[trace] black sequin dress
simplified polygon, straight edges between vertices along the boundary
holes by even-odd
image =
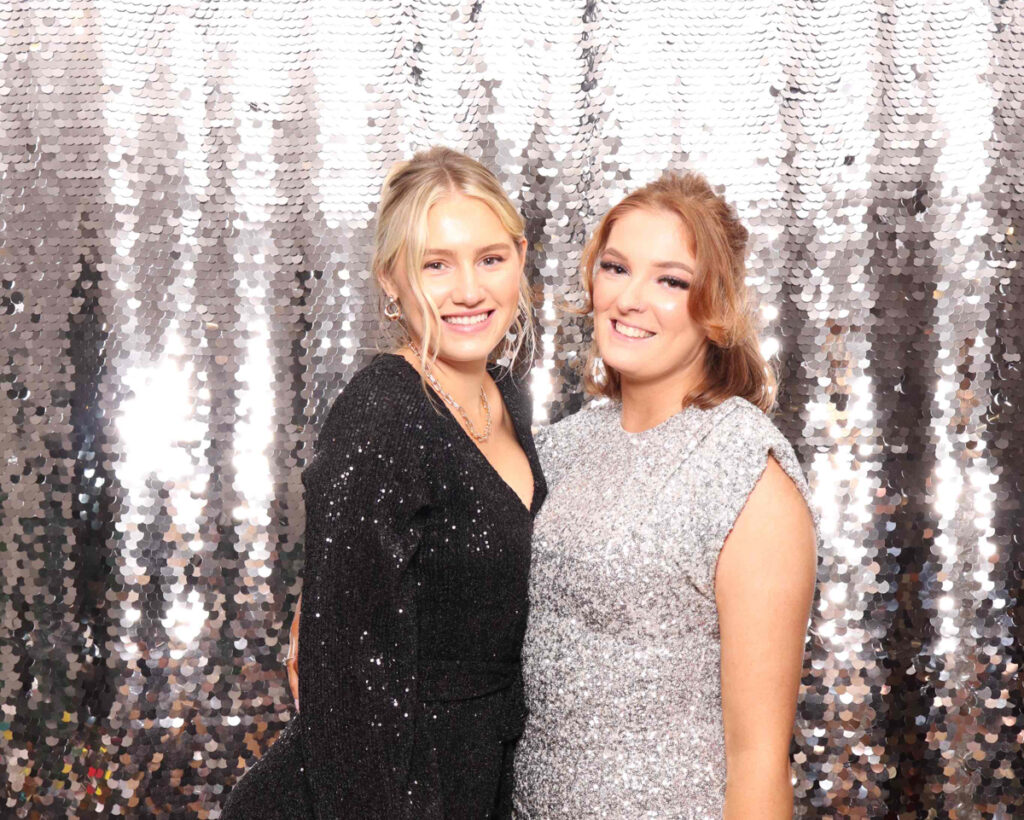
[[[531,408],[528,396],[508,374],[497,382],[533,472],[534,492],[530,509],[492,467],[445,406],[425,395],[418,372],[400,356],[383,353],[357,374],[334,403],[319,439],[316,456],[302,475],[306,491],[306,557],[299,645],[300,711],[261,760],[237,783],[225,806],[224,818],[349,818],[391,820],[509,817],[511,813],[512,757],[526,717],[519,660],[527,617],[527,592],[533,519],[547,493],[530,431]]]

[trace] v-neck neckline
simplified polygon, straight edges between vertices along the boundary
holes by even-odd
[[[494,378],[493,373],[492,376],[504,406],[504,411],[511,420],[516,439],[529,464],[533,486],[529,506],[490,461],[465,428],[459,422],[448,405],[427,382],[427,387],[442,407],[446,416],[458,430],[466,443],[495,478],[515,500],[525,513],[532,517],[536,514],[537,501],[540,497],[543,478],[538,458],[534,449],[528,446],[516,414],[511,408],[506,392],[502,386],[503,379]],[[381,353],[400,360],[410,372],[420,379],[420,373],[405,357],[397,353]],[[491,374],[492,366],[488,365],[488,373]]]

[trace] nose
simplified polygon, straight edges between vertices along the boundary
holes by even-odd
[[[473,264],[458,264],[456,271],[455,285],[452,294],[453,301],[459,304],[471,306],[481,302],[484,296],[477,270]]]
[[[621,313],[642,312],[646,306],[646,301],[644,292],[645,284],[641,277],[634,276],[628,278],[626,284],[619,293],[615,303],[617,308]]]

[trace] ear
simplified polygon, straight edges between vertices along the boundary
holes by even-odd
[[[397,291],[389,275],[379,271],[375,272],[375,277],[379,286],[387,298],[392,299],[397,299]]]
[[[527,246],[527,241],[525,236],[514,243],[520,260],[521,268],[525,268],[525,261]]]

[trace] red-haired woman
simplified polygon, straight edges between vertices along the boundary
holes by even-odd
[[[668,175],[626,197],[603,218],[584,252],[582,273],[592,312],[594,345],[589,390],[606,398],[541,432],[536,440],[551,492],[535,525],[524,671],[530,717],[516,759],[515,800],[517,815],[528,818],[667,817],[790,818],[793,805],[789,753],[816,564],[816,533],[806,482],[792,448],[766,415],[773,405],[774,378],[761,354],[744,283],[747,232],[725,201],[698,174]]]

